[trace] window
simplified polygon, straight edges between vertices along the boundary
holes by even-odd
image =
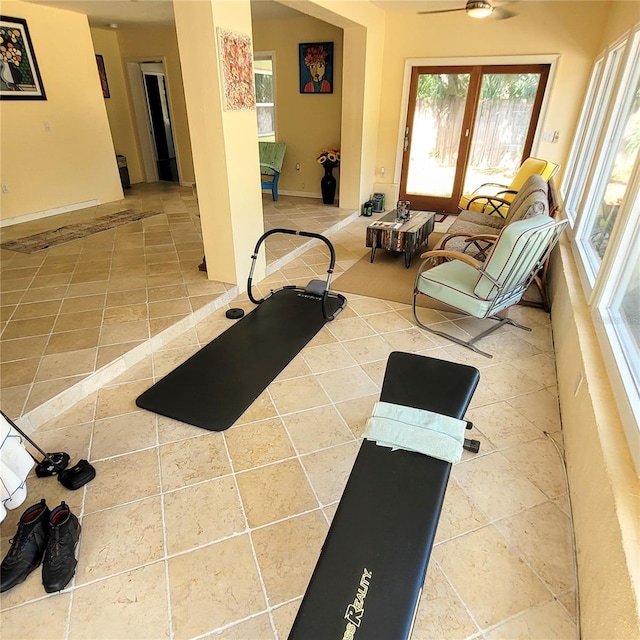
[[[588,256],[594,271],[597,272],[609,242],[610,237],[617,218],[621,203],[626,193],[630,176],[638,155],[638,148],[640,144],[640,82],[633,90],[634,95],[631,109],[627,116],[623,134],[617,147],[611,169],[606,180],[602,181],[594,211],[590,224],[585,226],[585,233],[583,239],[585,252]]]
[[[275,102],[274,73],[274,58],[273,54],[265,53],[256,53],[254,60],[254,77],[256,97],[256,109],[258,128],[258,136],[260,140],[267,141],[275,141],[276,137]]]
[[[567,210],[574,215],[569,215],[570,220],[575,221],[575,210],[584,193],[584,187],[587,183],[587,171],[599,140],[599,134],[604,135],[603,124],[607,107],[610,102],[613,93],[614,83],[624,48],[624,42],[611,50],[610,54],[596,63],[593,71],[586,103],[581,119],[578,134],[579,143],[577,147],[578,153],[574,164],[570,168],[570,176],[568,182],[572,182],[572,188],[568,194],[567,201]]]
[[[573,227],[573,249],[614,393],[618,404],[636,466],[640,470],[640,151],[640,24],[634,27],[625,38],[611,46],[596,62],[571,152],[565,184],[568,215]]]

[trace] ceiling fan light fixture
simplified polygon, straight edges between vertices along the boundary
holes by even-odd
[[[490,16],[494,9],[492,5],[485,0],[470,0],[465,7],[467,14],[471,17],[481,19]]]

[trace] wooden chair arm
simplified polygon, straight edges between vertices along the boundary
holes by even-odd
[[[503,196],[504,195],[509,194],[514,195],[518,193],[516,190],[509,189],[505,189],[505,190],[498,191],[493,197],[502,198]]]
[[[550,178],[548,182],[549,202],[549,214],[554,220],[558,220],[564,217],[564,205],[558,189],[553,178]]]
[[[440,249],[442,250],[433,250],[425,252],[421,255],[421,259],[442,258],[446,260],[459,260],[477,269],[482,268],[482,263],[481,263],[470,256],[466,254],[454,251]]]
[[[483,183],[472,192],[472,196],[474,194],[479,194],[480,190],[484,188],[485,187],[500,187],[504,189],[508,189],[508,185],[503,184],[499,183],[494,183],[491,182],[487,183]]]
[[[477,200],[486,200],[487,204],[494,201],[500,204],[504,204],[508,206],[512,203],[498,196],[488,195],[478,195],[469,200],[467,207],[473,202]]]
[[[440,244],[440,250],[444,250],[446,248],[446,244],[452,239],[457,237],[462,238],[469,238],[464,242],[472,242],[481,237],[481,236],[477,234],[473,234],[469,232],[460,232],[448,234],[444,237]]]
[[[485,241],[495,243],[498,237],[498,234],[478,234],[470,237],[464,241],[468,243],[478,241]]]

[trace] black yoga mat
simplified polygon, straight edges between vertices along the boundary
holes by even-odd
[[[195,426],[214,431],[221,431],[229,428],[325,324],[320,300],[301,293],[298,289],[283,289],[276,292],[248,314],[137,398],[136,403],[139,407]],[[328,314],[333,314],[340,305],[340,300],[328,298]]]

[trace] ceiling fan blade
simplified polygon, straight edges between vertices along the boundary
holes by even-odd
[[[446,13],[452,12],[465,11],[465,7],[460,7],[462,8],[451,9],[447,9],[428,11],[422,11],[416,12],[420,15],[428,15]]]
[[[508,19],[517,16],[517,14],[502,7],[495,7],[491,15],[491,18],[501,20]]]

